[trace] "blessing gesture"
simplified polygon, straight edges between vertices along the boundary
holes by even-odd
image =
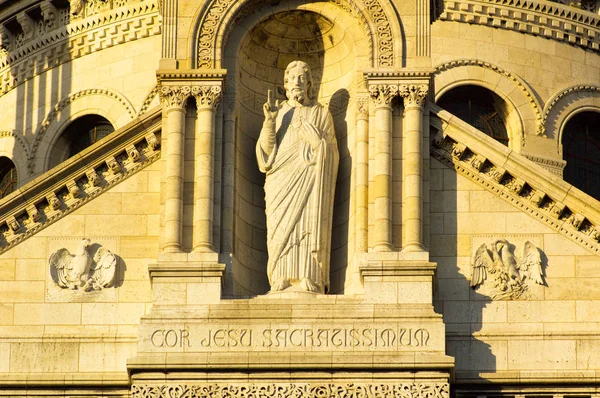
[[[263,110],[265,118],[265,121],[275,122],[278,114],[279,108],[279,100],[273,101],[272,95],[272,91],[268,89],[268,93],[267,102],[263,106]]]

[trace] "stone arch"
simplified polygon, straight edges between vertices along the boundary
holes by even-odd
[[[0,157],[6,157],[12,161],[16,168],[18,181],[18,186],[23,185],[28,179],[27,164],[30,154],[29,145],[25,137],[13,131],[0,131]]]
[[[562,147],[563,131],[565,126],[570,119],[577,114],[586,111],[591,111],[600,112],[600,86],[592,85],[579,85],[566,88],[555,93],[547,102],[544,109],[542,122],[550,137],[555,138],[557,151],[557,154],[562,157]]]
[[[308,4],[303,1],[282,2],[276,5],[264,4],[262,0],[213,0],[206,3],[203,8],[199,10],[195,17],[196,22],[192,27],[189,53],[191,57],[193,67],[200,69],[218,69],[222,67],[224,51],[229,35],[238,22],[262,7],[272,10],[277,9],[288,10],[292,9],[291,5]],[[400,66],[402,62],[404,39],[391,2],[379,0],[327,0],[355,18],[361,26],[369,44],[371,63],[371,67],[387,67]]]
[[[49,156],[53,146],[66,126],[76,119],[82,116],[95,114],[103,117],[111,123],[116,130],[135,118],[136,113],[134,108],[128,100],[120,94],[110,90],[102,89],[88,89],[69,95],[58,102],[45,118],[35,135],[28,167],[29,172],[35,176],[48,170]]]
[[[521,78],[493,64],[477,60],[457,60],[438,65],[435,69],[434,80],[436,101],[445,93],[455,87],[466,85],[475,85],[483,87],[500,96],[511,108],[508,113],[507,124],[510,124],[509,134],[510,142],[510,148],[519,151],[524,146],[527,135],[541,135],[545,133],[541,122],[542,116],[542,108],[534,93]]]

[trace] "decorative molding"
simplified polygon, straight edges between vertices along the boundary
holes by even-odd
[[[405,107],[412,107],[423,108],[425,102],[427,98],[429,90],[429,86],[425,84],[417,85],[413,84],[409,85],[403,84],[398,87],[398,94],[404,99],[404,103]]]
[[[191,87],[186,85],[161,85],[159,93],[162,104],[164,108],[169,109],[185,109],[185,102],[191,94]]]
[[[32,176],[34,171],[37,153],[40,144],[46,132],[53,122],[58,116],[61,111],[76,100],[91,95],[103,95],[115,100],[124,106],[131,119],[135,118],[135,110],[128,100],[118,93],[107,89],[87,89],[69,95],[57,103],[48,114],[35,134],[30,156],[27,165],[29,175]]]
[[[461,59],[447,62],[437,66],[436,65],[434,74],[437,75],[444,71],[463,66],[476,66],[493,71],[511,80],[519,89],[527,99],[533,110],[536,121],[536,135],[541,136],[546,136],[545,127],[542,120],[542,108],[534,93],[523,79],[516,75],[496,65],[485,61],[474,59]],[[525,133],[522,142],[523,146],[525,143]]]
[[[559,159],[555,159],[542,156],[538,154],[532,154],[521,152],[520,154],[530,160],[538,164],[554,174],[562,178],[563,174],[564,167],[566,166],[566,161]]]
[[[440,20],[482,25],[534,35],[582,47],[589,50],[600,51],[600,16],[572,7],[547,1],[538,0],[448,0],[444,2],[443,10],[439,15]]]
[[[150,105],[153,101],[159,94],[160,87],[157,83],[152,89],[146,97],[142,104],[141,108],[137,114],[137,116],[140,116],[144,114],[148,109]]]
[[[0,245],[0,253],[4,252],[83,205],[120,182],[156,161],[160,156],[160,150],[156,144],[160,140],[154,135],[161,129],[161,112],[158,110],[149,115],[137,125],[125,130],[111,134],[111,139],[98,146],[83,158],[66,162],[62,170],[54,175],[44,179],[44,175],[19,189],[20,193],[11,200],[0,204]],[[136,159],[132,159],[127,150],[132,144],[140,156]],[[111,162],[116,163],[116,168],[109,167]],[[11,228],[11,224],[19,228]]]
[[[387,384],[375,382],[371,383],[266,383],[254,384],[228,384],[224,383],[187,385],[183,384],[150,385],[140,384],[132,384],[131,398],[198,398],[213,397],[228,398],[251,397],[259,398],[286,397],[306,398],[321,397],[335,398],[339,397],[354,398],[379,398],[392,397],[415,398],[449,398],[450,388],[448,383],[436,383],[432,382]]]
[[[567,191],[573,195],[579,195],[569,190],[570,185],[564,183],[565,187],[561,187],[552,182],[545,183],[543,175],[537,171],[531,174],[532,178],[524,178],[518,169],[530,171],[531,165],[519,164],[524,158],[515,160],[519,155],[511,151],[509,161],[503,151],[508,151],[503,145],[485,137],[479,138],[483,134],[462,121],[447,117],[448,113],[432,104],[430,111],[441,119],[441,127],[433,122],[432,127],[438,130],[438,134],[432,137],[431,156],[455,170],[463,176],[492,192],[499,197],[543,223],[550,228],[595,253],[600,253],[600,225],[598,214],[586,215],[586,213],[593,213],[595,209],[584,206],[592,199],[588,195],[568,196]],[[473,146],[459,142],[463,138],[455,138],[455,133],[466,130],[465,136],[470,135],[481,145],[488,145],[487,152],[503,162],[502,166],[480,152]],[[581,208],[563,203],[557,197],[563,198],[571,203],[581,203]],[[506,163],[511,163],[515,167],[507,168]]]
[[[158,8],[156,1],[145,1],[136,3],[87,18],[78,20],[67,25],[62,25],[38,38],[25,42],[20,46],[9,45],[4,57],[0,56],[0,95],[5,94],[24,82],[59,65],[98,51],[131,41],[161,34],[161,25],[159,21]],[[6,39],[11,40],[5,31],[1,45],[6,48]]]
[[[29,144],[27,140],[23,135],[15,133],[14,131],[0,131],[0,138],[7,138],[11,137],[14,138],[21,148],[27,159],[30,155]]]
[[[572,99],[571,102],[581,101],[585,101],[586,97],[585,93],[589,94],[589,100],[595,97],[600,98],[600,86],[591,84],[589,85],[577,85],[566,88],[554,94],[547,102],[545,106],[542,118],[542,122],[546,129],[550,129],[551,131],[558,132],[562,126],[557,123],[559,121],[564,121],[565,119],[571,113],[563,114],[566,106],[561,109],[558,109],[557,105],[572,96],[583,95],[579,97]],[[560,153],[560,148],[562,143],[561,137],[556,136],[557,149],[557,153]],[[555,110],[557,113],[553,119],[551,119],[551,113]]]
[[[221,55],[217,52],[222,50],[232,26],[260,5],[260,1],[214,0],[206,4],[196,36],[198,38],[196,68],[201,69],[209,69],[220,67]],[[362,26],[367,26],[372,29],[365,29],[368,36],[374,33],[374,47],[376,54],[373,67],[394,67],[394,58],[393,35],[389,19],[379,0],[353,0],[329,0],[359,20]]]

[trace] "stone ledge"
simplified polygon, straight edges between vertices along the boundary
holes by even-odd
[[[54,388],[62,386],[87,386],[102,386],[127,387],[130,385],[128,376],[126,372],[84,373],[66,373],[0,373],[0,388],[13,387],[50,387]],[[3,393],[0,389],[0,397]]]

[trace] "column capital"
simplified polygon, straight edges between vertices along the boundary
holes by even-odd
[[[216,109],[217,106],[221,99],[222,93],[222,89],[220,84],[216,85],[196,86],[192,87],[192,94],[196,100],[197,110],[205,109]]]
[[[429,86],[426,84],[400,84],[399,87],[399,94],[404,100],[404,104],[406,108],[411,107],[415,107],[422,108],[426,100],[429,90]]]
[[[369,86],[369,92],[371,99],[375,102],[376,107],[385,106],[389,107],[394,97],[398,96],[398,85],[392,84],[373,84]]]
[[[159,91],[161,102],[164,108],[168,110],[173,109],[177,109],[181,110],[185,109],[185,103],[187,99],[191,93],[191,87],[186,85],[167,85],[161,84],[161,87]]]

